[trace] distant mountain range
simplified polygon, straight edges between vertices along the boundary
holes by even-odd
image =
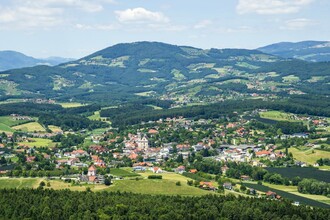
[[[30,67],[38,65],[48,65],[53,66],[74,60],[75,59],[56,57],[51,57],[44,59],[37,59],[30,56],[28,56],[19,52],[13,51],[0,51],[0,71],[8,70],[17,68]]]
[[[285,58],[292,58],[315,62],[330,61],[330,41],[303,41],[295,43],[289,42],[283,42],[269,45],[264,47],[258,48],[262,52],[278,56]]]
[[[272,55],[256,50],[234,49],[210,49],[206,50],[185,46],[179,46],[156,42],[139,42],[133,43],[118,44],[92,54],[81,59],[56,66],[39,66],[5,71],[0,73],[0,99],[5,100],[9,98],[51,98],[61,100],[72,100],[86,102],[123,103],[131,100],[144,99],[171,100],[179,104],[195,104],[217,102],[227,99],[256,98],[256,97],[273,98],[305,93],[323,95],[330,95],[330,63],[319,63],[307,62],[294,59],[287,59]]]

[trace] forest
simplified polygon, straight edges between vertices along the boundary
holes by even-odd
[[[245,197],[210,195],[199,197],[167,196],[155,196],[139,194],[115,192],[108,192],[104,191],[95,193],[87,189],[85,192],[76,192],[68,190],[44,190],[40,188],[38,189],[6,189],[0,190],[0,218],[5,219],[210,219],[239,219],[250,220],[281,219],[285,220],[320,219],[329,219],[330,213],[330,209],[312,208],[303,205],[299,206],[295,206],[291,205],[291,201],[285,200],[280,202],[264,199],[257,199]]]

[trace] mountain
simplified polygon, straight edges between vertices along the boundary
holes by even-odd
[[[156,42],[138,42],[134,43],[118,44],[92,54],[81,59],[56,66],[39,66],[5,71],[0,73],[0,99],[5,100],[9,98],[49,98],[61,100],[72,100],[86,102],[120,103],[133,100],[146,99],[170,100],[179,105],[208,103],[221,101],[225,99],[239,99],[260,97],[267,98],[273,98],[287,96],[293,94],[307,94],[330,95],[329,77],[330,73],[330,63],[313,63],[297,60],[285,59],[256,50],[234,49],[210,49],[206,50],[185,46],[179,46]]]
[[[303,41],[295,43],[288,42],[284,42],[273,44],[263,47],[256,49],[266,53],[286,58],[292,58],[315,62],[330,61],[330,41]]]
[[[15,51],[0,51],[0,71],[19,68],[36,66],[37,65],[50,65],[54,66],[62,63],[72,61],[73,59],[64,58],[56,57],[52,57],[45,59],[37,59]]]

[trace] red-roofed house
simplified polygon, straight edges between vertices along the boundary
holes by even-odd
[[[259,157],[263,157],[267,156],[271,154],[271,152],[264,150],[256,152],[256,156]]]
[[[162,173],[163,172],[161,168],[157,167],[154,167],[151,169],[153,173]]]

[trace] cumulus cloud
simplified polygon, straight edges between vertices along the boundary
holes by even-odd
[[[286,21],[284,26],[281,27],[281,29],[294,30],[301,30],[306,29],[304,28],[317,24],[312,20],[304,18],[296,18],[298,19],[293,19]]]
[[[66,18],[65,13],[72,13],[72,10],[78,10],[82,12],[93,13],[98,12],[103,10],[103,5],[107,4],[111,4],[116,3],[112,0],[96,0],[92,1],[88,0],[35,0],[31,1],[21,0],[13,0],[5,6],[1,7],[0,4],[0,29],[21,29],[42,28],[46,28],[53,27],[60,24],[64,23]]]
[[[315,0],[239,0],[239,2],[236,8],[238,13],[241,14],[251,13],[264,14],[286,14],[297,13],[301,8],[310,4]]]
[[[137,8],[129,9],[127,9],[123,11],[114,11],[117,16],[118,21],[124,23],[165,23],[169,22],[169,19],[164,15],[160,12],[153,12],[141,7]]]

